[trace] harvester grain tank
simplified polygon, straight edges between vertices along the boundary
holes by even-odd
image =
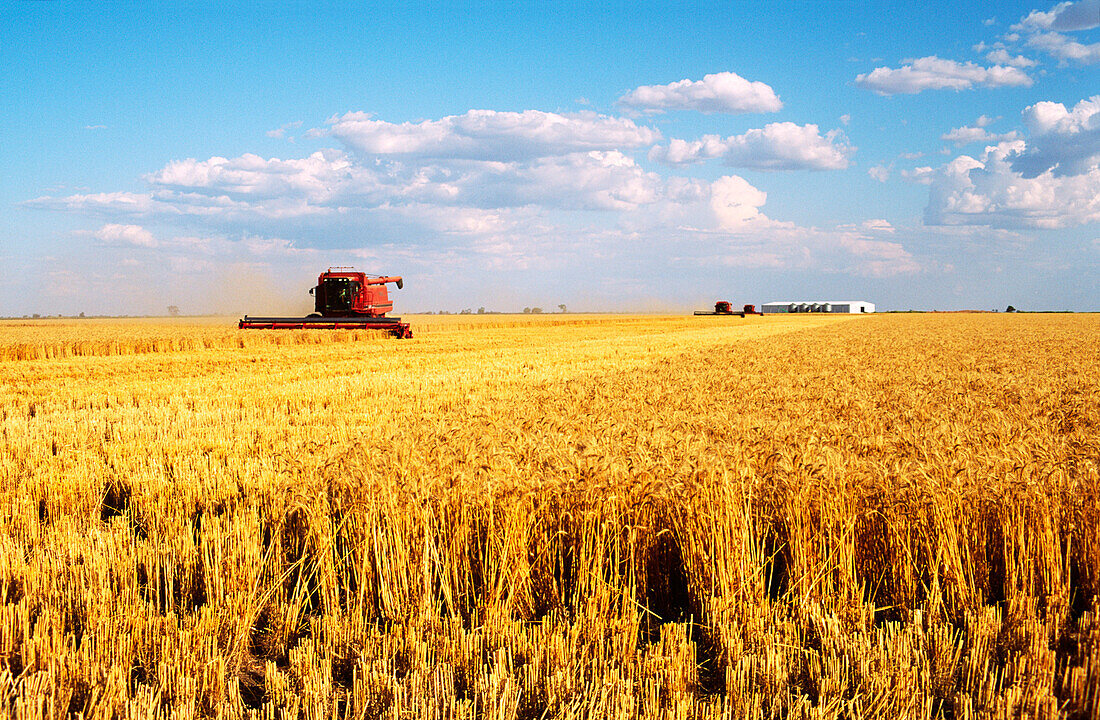
[[[715,315],[744,317],[748,315],[760,315],[763,313],[757,312],[753,304],[745,304],[742,309],[737,311],[733,310],[730,302],[726,301],[716,301],[714,311],[695,311],[695,316],[715,316]]]
[[[317,285],[308,291],[314,298],[315,312],[303,317],[253,317],[247,315],[238,322],[240,329],[370,329],[386,331],[398,338],[412,338],[412,333],[408,323],[402,323],[400,317],[386,317],[393,307],[386,285],[393,282],[399,290],[404,286],[401,276],[378,276],[356,271],[348,267],[331,267],[318,276]]]

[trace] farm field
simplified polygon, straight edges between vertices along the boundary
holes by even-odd
[[[1100,716],[1100,315],[901,315],[720,318],[551,315],[538,316],[409,316],[416,338],[396,341],[366,332],[238,331],[232,321],[0,321],[0,699],[13,717],[318,718],[1090,718]]]

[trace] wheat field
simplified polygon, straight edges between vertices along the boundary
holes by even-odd
[[[364,331],[237,331],[231,320],[0,322],[0,704],[14,718],[1068,718],[1100,717],[1100,354],[1100,317],[1093,315],[908,315],[711,318],[571,315],[413,317],[413,340],[397,341]]]

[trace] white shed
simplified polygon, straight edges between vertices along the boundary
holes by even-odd
[[[761,312],[765,314],[786,313],[815,312],[857,314],[875,312],[875,304],[865,301],[850,301],[818,300],[816,301],[778,301],[766,303],[761,306]]]

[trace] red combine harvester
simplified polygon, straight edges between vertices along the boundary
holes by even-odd
[[[754,304],[745,304],[741,310],[737,311],[733,310],[731,304],[727,301],[716,301],[714,311],[695,311],[695,316],[711,316],[716,315],[744,317],[748,315],[761,315],[764,313],[756,311]]]
[[[239,321],[239,329],[373,329],[386,331],[398,338],[412,338],[410,324],[401,322],[399,317],[386,317],[386,313],[392,310],[393,304],[388,295],[386,283],[394,283],[399,290],[404,285],[400,276],[386,277],[369,275],[347,267],[331,267],[319,275],[317,285],[308,292],[315,298],[315,312],[305,317],[245,317]]]

